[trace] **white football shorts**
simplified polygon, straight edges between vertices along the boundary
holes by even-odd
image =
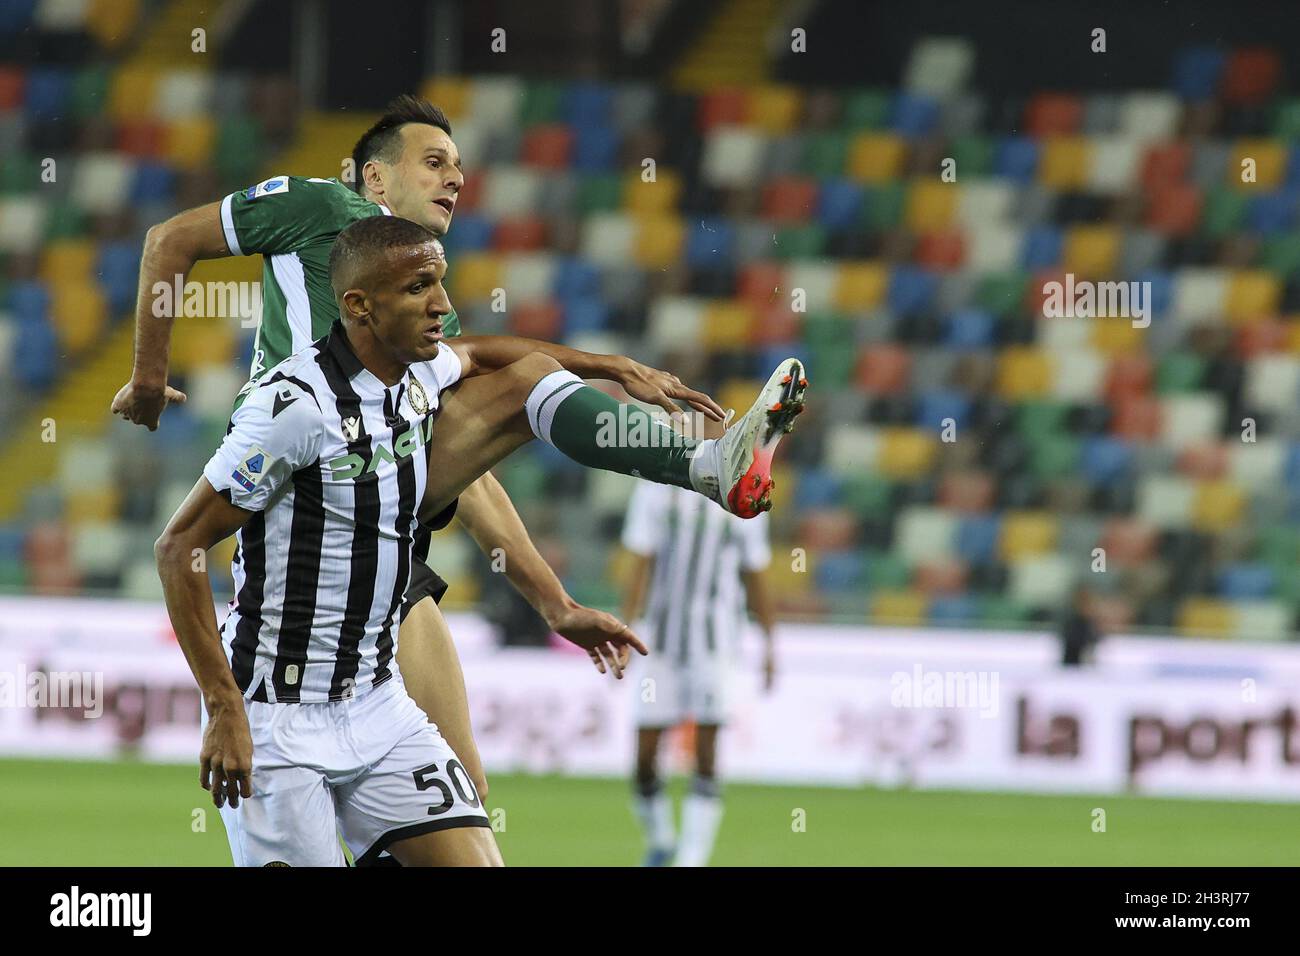
[[[669,728],[691,718],[696,724],[723,725],[727,720],[728,688],[730,668],[723,654],[694,657],[684,666],[670,656],[653,652],[644,659],[633,654],[630,677],[635,697],[634,711],[637,727]]]
[[[351,700],[316,703],[280,703],[244,702],[254,746],[251,798],[240,800],[240,807],[220,809],[236,866],[346,866],[339,840],[340,834],[359,866],[372,865],[393,842],[434,831],[457,827],[490,825],[474,784],[445,739],[407,693],[399,675]]]

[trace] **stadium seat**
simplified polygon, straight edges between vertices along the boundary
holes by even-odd
[[[832,303],[843,310],[865,310],[877,307],[884,300],[888,287],[888,273],[882,265],[868,260],[867,263],[846,263],[840,267]]]
[[[795,128],[800,116],[802,97],[800,89],[787,86],[761,86],[749,91],[745,112],[745,120],[767,134],[774,135],[785,133]]]
[[[51,321],[58,335],[61,346],[74,356],[81,353],[99,340],[107,319],[106,303],[98,283],[84,278],[64,281],[55,286],[50,315]]]
[[[543,169],[556,170],[564,169],[569,166],[574,144],[574,135],[567,125],[557,124],[542,124],[525,131],[521,152],[521,161],[527,165]]]
[[[1195,530],[1209,532],[1225,532],[1241,524],[1247,502],[1244,490],[1229,479],[1197,482],[1191,513],[1191,525]]]
[[[878,467],[885,476],[897,480],[914,480],[926,474],[932,466],[938,451],[937,442],[934,436],[916,429],[898,428],[886,428],[881,433]]]
[[[942,98],[959,93],[966,85],[975,62],[974,44],[966,37],[950,37],[928,36],[921,39],[914,45],[904,73],[903,85],[908,89]]]
[[[705,218],[697,221],[693,220],[686,228],[685,262],[693,268],[705,268],[725,266],[735,259],[736,230],[730,220],[719,218]]]
[[[928,232],[918,237],[914,257],[917,264],[929,270],[943,272],[958,269],[963,263],[966,249],[963,234],[960,230],[950,228]]]
[[[1295,223],[1298,198],[1295,190],[1291,188],[1283,188],[1271,193],[1255,196],[1249,201],[1246,218],[1247,227],[1262,234],[1269,235],[1283,232],[1292,229]]]
[[[1021,183],[1026,183],[1033,179],[1038,168],[1040,147],[1036,140],[1020,137],[1007,137],[999,142],[994,152],[993,170],[994,174]]]
[[[871,620],[879,625],[915,627],[925,622],[927,614],[927,597],[918,591],[890,589],[876,592],[871,597]]]
[[[1201,597],[1189,597],[1182,602],[1178,609],[1176,621],[1178,628],[1189,636],[1215,638],[1225,638],[1231,633],[1235,621],[1232,606],[1228,603],[1217,599]]]
[[[1057,190],[1078,190],[1087,185],[1089,167],[1092,163],[1089,144],[1083,137],[1046,137],[1044,141],[1037,171],[1041,184]]]
[[[865,189],[858,184],[847,180],[824,181],[818,193],[815,213],[819,224],[828,229],[850,229],[856,226],[860,219],[865,198]]]
[[[198,69],[168,70],[158,80],[151,112],[160,119],[170,121],[194,118],[210,115],[214,88],[213,78],[210,72]]]
[[[1072,134],[1079,131],[1083,116],[1084,103],[1078,96],[1058,93],[1039,93],[1031,99],[1027,108],[1025,118],[1025,126],[1028,134],[1039,138],[1051,136]]]
[[[864,183],[877,184],[893,181],[901,173],[906,153],[906,144],[896,135],[885,133],[860,133],[850,143],[846,169],[849,176]]]
[[[1005,515],[1002,525],[997,554],[1002,560],[1010,562],[1018,559],[1039,556],[1051,551],[1054,547],[1057,533],[1057,519],[1048,513],[1029,511],[1014,511]]]
[[[1142,156],[1141,142],[1135,137],[1121,135],[1091,136],[1090,166],[1086,178],[1086,187],[1091,191],[1101,193],[1120,194],[1135,186]]]
[[[559,338],[563,317],[561,309],[555,302],[527,302],[508,308],[507,315],[509,319],[511,334],[541,340],[553,341]]]
[[[762,138],[755,130],[734,126],[723,126],[708,131],[705,135],[705,145],[701,168],[704,183],[719,187],[744,187],[755,181],[758,177],[764,143]]]
[[[948,473],[940,482],[938,502],[944,508],[961,515],[977,514],[988,511],[994,502],[994,484],[992,476],[986,472],[974,470]]]
[[[585,125],[577,127],[573,151],[573,169],[584,172],[603,171],[615,168],[621,143],[617,131],[609,127]]]
[[[887,344],[864,349],[858,365],[857,383],[860,388],[871,394],[883,395],[898,394],[906,387],[911,365],[911,353],[897,345]]]
[[[1026,348],[1011,348],[1003,351],[999,359],[997,377],[997,392],[999,396],[1011,400],[1019,400],[1045,395],[1051,387],[1053,366],[1050,356],[1040,351]]]
[[[703,343],[712,351],[738,350],[747,347],[751,341],[754,322],[754,311],[748,304],[734,300],[712,302],[706,306],[703,316]]]
[[[850,137],[848,133],[840,130],[811,132],[804,136],[803,151],[800,163],[800,171],[807,175],[825,180],[839,177],[844,174],[849,148]]]
[[[635,219],[616,213],[590,215],[585,221],[581,250],[584,257],[595,265],[610,266],[620,265],[631,260],[639,232]],[[461,268],[458,264],[458,274]]]
[[[659,347],[672,347],[687,348],[698,347],[703,340],[704,306],[697,300],[680,297],[665,297],[659,299],[652,305],[647,329],[651,343]]]
[[[533,212],[536,207],[538,194],[542,184],[542,176],[534,170],[518,166],[494,165],[485,180],[482,208],[485,213],[497,217],[516,216]]]
[[[1236,49],[1228,56],[1221,79],[1221,91],[1224,100],[1229,103],[1259,103],[1271,96],[1277,88],[1282,72],[1281,62],[1276,51],[1266,48]]]
[[[856,545],[856,518],[849,509],[803,504],[803,516],[799,523],[797,538],[804,547],[819,554],[836,551],[847,551]]]
[[[1182,449],[1189,445],[1210,441],[1222,431],[1225,414],[1223,400],[1219,395],[1205,392],[1168,395],[1161,399],[1162,411],[1161,441],[1173,449]]]
[[[1071,589],[1077,577],[1076,565],[1080,562],[1073,562],[1064,554],[1031,554],[1020,558],[1008,559],[1009,581],[1008,596],[1014,601],[1024,605],[1056,609],[1067,603]]]
[[[1209,99],[1216,94],[1226,61],[1224,53],[1215,47],[1190,47],[1179,54],[1174,64],[1173,84],[1175,92],[1184,99],[1193,100]]]
[[[995,324],[994,318],[987,310],[968,308],[955,312],[949,316],[944,344],[948,347],[960,351],[987,348],[993,343]]]
[[[1137,517],[1150,526],[1162,529],[1181,529],[1189,526],[1196,498],[1196,487],[1194,483],[1182,477],[1154,474],[1150,474],[1139,481],[1137,491]]]
[[[59,344],[54,328],[43,316],[25,315],[16,320],[17,329],[16,350],[24,359],[14,367],[14,377],[22,387],[38,392],[44,391],[54,380],[58,363]]]
[[[933,600],[938,596],[950,596],[960,594],[965,590],[968,576],[968,566],[958,558],[950,556],[921,562],[917,567],[914,578],[915,587],[931,600],[931,617],[933,620]]]

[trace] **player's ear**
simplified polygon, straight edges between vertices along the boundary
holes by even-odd
[[[384,171],[377,160],[371,159],[362,166],[361,175],[364,186],[372,192],[378,195],[383,195],[385,186],[384,179]]]
[[[361,289],[350,289],[342,295],[341,300],[344,310],[353,321],[364,325],[372,312],[367,295]]]

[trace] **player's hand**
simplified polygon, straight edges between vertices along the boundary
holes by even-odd
[[[547,622],[551,629],[588,653],[593,663],[601,674],[611,669],[617,679],[621,679],[633,648],[643,655],[648,654],[648,649],[629,627],[613,615],[570,602],[554,614],[548,616]]]
[[[187,399],[186,394],[170,386],[165,385],[160,388],[141,385],[134,382],[129,382],[119,390],[112,403],[111,408],[112,413],[121,416],[129,422],[142,425],[153,431],[157,429],[162,412],[169,404],[184,404]]]
[[[251,779],[253,747],[249,726],[241,698],[226,704],[214,704],[209,710],[209,719],[204,732],[200,756],[200,785],[212,794],[214,806],[220,809],[227,800],[232,808],[238,807],[240,796],[247,798],[252,795]]]
[[[774,688],[776,673],[776,662],[774,648],[769,644],[765,647],[762,667],[763,685],[763,692],[768,693]]]
[[[628,358],[621,372],[621,383],[629,395],[641,401],[664,408],[670,415],[681,415],[681,409],[673,399],[679,399],[716,421],[724,421],[725,413],[719,404],[706,394],[686,387],[675,375],[649,367]]]

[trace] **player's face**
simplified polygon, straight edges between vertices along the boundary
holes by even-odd
[[[443,320],[453,310],[442,282],[448,266],[441,243],[434,240],[422,245],[393,250],[389,255],[385,273],[370,295],[374,335],[394,358],[405,364],[431,360],[437,355],[439,342],[443,339]]]
[[[389,168],[385,183],[384,200],[394,214],[421,224],[440,237],[449,230],[455,204],[464,181],[458,149],[447,133],[436,127],[421,123],[408,123],[400,129],[403,145],[399,160]]]

